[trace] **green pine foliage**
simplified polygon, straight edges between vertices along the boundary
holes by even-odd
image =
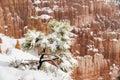
[[[71,37],[75,35],[71,32],[72,28],[68,22],[64,21],[60,21],[60,22],[56,20],[51,20],[48,25],[48,26],[51,31],[51,33],[47,35],[44,33],[40,31],[30,30],[29,30],[25,36],[25,40],[23,44],[22,43],[22,48],[25,50],[34,49],[32,48],[37,48],[39,45],[42,49],[43,48],[49,49],[51,55],[52,54],[53,54],[59,57],[61,61],[59,65],[58,63],[58,67],[65,72],[69,72],[70,71],[76,66],[77,66],[77,62],[71,54],[71,52],[69,50],[72,44],[74,39]]]

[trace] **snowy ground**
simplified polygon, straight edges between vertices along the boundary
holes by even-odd
[[[15,45],[17,40],[15,39],[10,38],[5,36],[2,34],[0,34],[0,38],[2,39],[2,43],[0,44],[2,52],[0,55],[0,80],[71,80],[70,75],[61,71],[62,70],[57,69],[56,72],[52,73],[48,71],[49,72],[47,72],[40,70],[31,70],[23,68],[19,69],[21,68],[15,68],[11,66],[10,67],[10,63],[15,62],[13,61],[17,61],[19,64],[19,61],[30,60],[39,60],[39,58],[29,53],[25,52],[24,52],[21,50],[15,49]],[[19,40],[21,43],[23,39],[19,39]]]

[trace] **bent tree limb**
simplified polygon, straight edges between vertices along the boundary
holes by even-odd
[[[57,65],[55,62],[55,60],[59,59],[59,57],[51,54],[45,54],[45,47],[42,51],[42,52],[39,62],[38,69],[40,69],[42,65],[43,62],[48,62],[49,61],[53,62],[53,63],[56,67]],[[46,58],[43,56],[48,55],[54,56],[54,58]]]

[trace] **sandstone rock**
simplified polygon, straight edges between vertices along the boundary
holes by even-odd
[[[79,64],[78,62],[79,66],[78,69],[77,67],[73,74],[75,76],[73,76],[75,80],[81,80],[79,79],[84,80],[96,80],[100,75],[104,77],[102,78],[106,79],[107,76],[109,76],[108,72],[109,74],[109,64],[106,59],[105,60],[102,54],[95,54],[94,57],[87,55],[83,57],[79,57],[78,60]],[[108,74],[106,76],[102,75],[104,74]],[[101,71],[104,70],[104,72]]]
[[[1,38],[0,39],[0,43],[2,43],[3,42]]]
[[[105,0],[57,0],[55,3],[54,0],[46,1],[42,0],[41,3],[34,4],[34,0],[0,0],[0,32],[10,36],[13,37],[17,38],[22,37],[27,30],[30,29],[36,29],[44,32],[48,34],[50,33],[47,24],[48,23],[50,19],[54,18],[58,20],[69,20],[71,25],[76,26],[74,31],[73,32],[78,36],[75,41],[71,48],[71,51],[75,57],[80,56],[78,60],[79,65],[77,69],[74,72],[73,76],[75,80],[97,80],[98,78],[102,78],[106,80],[110,80],[110,78],[108,75],[110,65],[114,63],[120,65],[120,49],[119,51],[120,45],[120,29],[119,31],[120,26],[119,21],[120,23],[119,17],[120,19],[119,10],[119,6],[114,4],[112,1],[106,3]],[[38,17],[42,15],[44,15],[43,14],[52,16],[53,17],[49,19],[42,19]],[[40,48],[38,52],[40,53],[41,52]]]
[[[15,48],[20,49],[21,49],[20,44],[18,39],[15,46]]]

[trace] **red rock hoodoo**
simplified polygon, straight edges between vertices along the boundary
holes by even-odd
[[[79,63],[78,67],[74,72],[72,76],[73,76],[74,80],[110,80],[113,76],[111,77],[109,74],[110,70],[110,66],[112,66],[112,64],[120,65],[120,22],[120,4],[116,2],[118,1],[116,0],[39,0],[0,0],[0,32],[5,34],[11,37],[19,38],[24,36],[24,32],[25,34],[28,29],[35,29],[40,30],[44,32],[49,33],[49,31],[47,27],[47,23],[48,23],[50,19],[64,20],[68,20],[73,27],[74,28],[73,32],[78,35],[74,43],[71,48],[71,53],[72,51],[73,55],[78,57],[78,63]]]

